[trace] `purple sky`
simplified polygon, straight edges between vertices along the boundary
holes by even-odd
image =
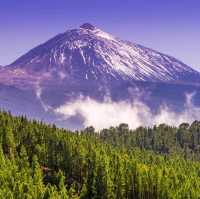
[[[133,41],[176,57],[192,67],[200,69],[200,0],[128,0],[124,1],[120,0],[30,0],[0,0],[0,65],[5,65],[11,63],[18,57],[25,53],[32,48],[61,32],[63,32],[68,29],[77,27],[85,22],[89,22],[110,33],[123,39]]]

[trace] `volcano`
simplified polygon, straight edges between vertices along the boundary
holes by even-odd
[[[78,28],[70,30],[58,35],[44,43],[33,49],[9,65],[4,67],[0,67],[0,107],[5,110],[9,110],[15,114],[22,114],[32,118],[40,119],[48,122],[52,122],[64,127],[73,128],[77,127],[76,118],[68,118],[68,120],[63,120],[53,111],[57,108],[68,102],[72,102],[77,99],[88,97],[102,103],[107,97],[114,102],[125,101],[130,102],[136,99],[141,101],[147,105],[152,111],[156,111],[160,105],[166,104],[178,113],[184,106],[186,93],[196,93],[192,101],[196,106],[200,105],[199,99],[200,95],[200,73],[182,62],[173,57],[135,43],[122,40],[100,29],[89,23],[85,23]]]

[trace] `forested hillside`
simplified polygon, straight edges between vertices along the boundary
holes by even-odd
[[[99,133],[95,133],[94,127],[88,127],[83,131],[72,132],[34,121],[29,121],[24,117],[14,117],[5,112],[0,112],[0,198],[5,199],[79,199],[121,199],[125,198],[146,199],[169,199],[182,198],[187,199],[200,198],[200,122],[195,121],[193,124],[183,124],[178,128],[162,125],[151,128],[139,128],[135,130],[130,130],[126,124],[122,124],[115,128],[105,129]]]

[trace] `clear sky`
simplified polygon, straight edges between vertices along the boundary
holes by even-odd
[[[0,65],[5,65],[11,63],[18,57],[25,53],[32,48],[54,36],[59,33],[63,32],[68,29],[77,27],[85,22],[89,22],[110,33],[123,39],[135,42],[171,55],[181,60],[192,67],[200,69],[200,0],[0,0]]]

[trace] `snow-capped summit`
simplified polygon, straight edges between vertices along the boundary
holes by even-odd
[[[134,43],[124,41],[117,38],[88,23],[86,23],[75,29],[69,30],[61,34],[60,34],[32,50],[12,63],[10,67],[17,69],[23,69],[27,73],[38,73],[42,76],[49,76],[56,75],[63,79],[76,78],[88,80],[88,79],[95,80],[104,79],[108,79],[112,78],[117,79],[141,81],[165,82],[188,83],[198,83],[200,79],[200,74],[189,66],[174,58],[156,51]]]

